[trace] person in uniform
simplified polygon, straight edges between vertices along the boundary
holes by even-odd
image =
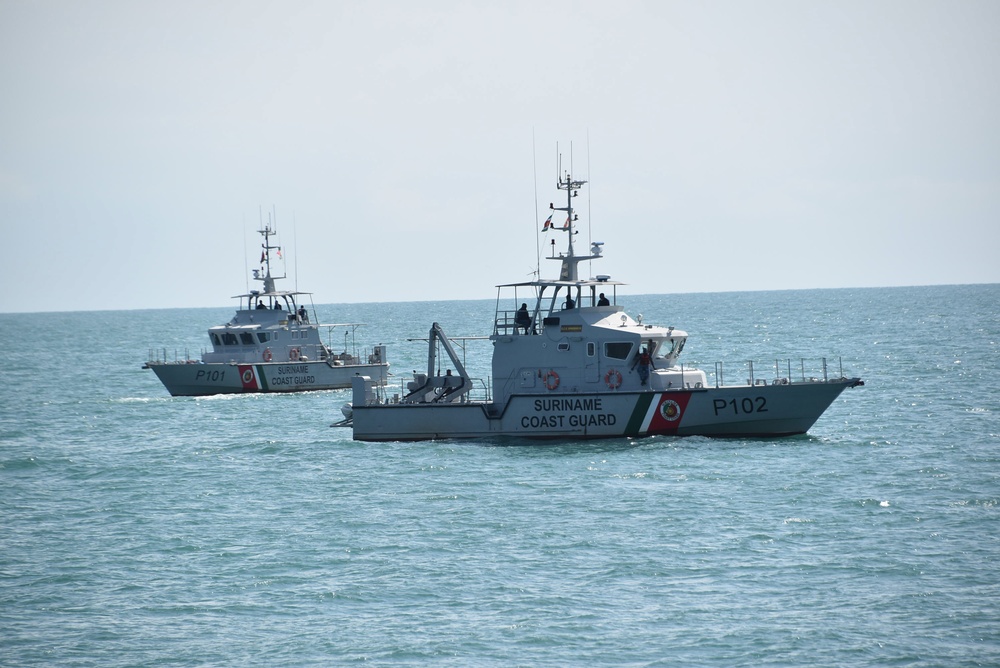
[[[637,371],[642,385],[645,386],[648,380],[651,368],[655,368],[647,347],[642,347],[633,364],[633,368],[637,367]]]
[[[527,305],[526,303],[522,303],[521,307],[517,310],[515,318],[515,329],[522,327],[524,328],[524,333],[528,334],[531,323],[531,318],[528,312]]]

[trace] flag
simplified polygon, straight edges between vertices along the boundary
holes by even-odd
[[[542,230],[544,232],[550,229],[553,227],[551,223],[552,218],[552,214],[550,214],[550,215],[544,222]]]
[[[262,264],[264,263],[266,258],[266,254],[265,251],[262,251],[260,262]]]
[[[568,215],[567,218],[564,224],[562,229],[567,230],[569,229],[570,223],[570,218]]]
[[[281,254],[281,250],[279,247],[277,250],[277,255],[280,260],[282,256]]]

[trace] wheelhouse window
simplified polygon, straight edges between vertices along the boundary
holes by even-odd
[[[629,342],[606,342],[605,347],[604,354],[607,358],[623,360],[627,360],[633,344]]]
[[[239,345],[237,337],[231,332],[226,332],[222,335],[223,343],[226,345]]]
[[[239,334],[241,340],[244,345],[254,345],[254,339],[252,334],[247,332],[243,332]]]
[[[269,333],[265,332],[257,332],[257,338],[260,343],[267,343],[269,340]]]
[[[215,346],[220,346],[223,344],[222,343],[218,335],[214,333],[211,333],[211,338]]]
[[[667,357],[671,355],[679,355],[684,347],[685,339],[670,339],[667,341],[660,341],[656,350],[656,354],[663,357]]]

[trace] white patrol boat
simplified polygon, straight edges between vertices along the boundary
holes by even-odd
[[[677,328],[648,325],[629,316],[616,302],[617,283],[602,275],[585,281],[578,278],[578,263],[601,258],[602,244],[594,243],[588,256],[575,254],[572,199],[585,181],[574,180],[568,175],[557,184],[567,195],[566,207],[549,206],[554,211],[566,211],[567,219],[562,228],[546,227],[567,233],[568,251],[553,257],[562,263],[558,279],[500,285],[491,341],[494,345],[491,383],[471,379],[448,337],[436,322],[431,326],[427,374],[417,373],[401,392],[390,397],[385,386],[372,379],[357,376],[353,382],[353,402],[343,407],[346,419],[337,425],[352,426],[355,440],[374,441],[507,436],[527,438],[600,438],[655,435],[776,436],[805,433],[845,388],[864,384],[859,378],[829,377],[824,359],[819,377],[792,379],[790,361],[787,376],[768,381],[751,377],[745,385],[722,385],[721,366],[717,364],[712,385],[704,372],[678,363],[688,335]],[[435,375],[435,361],[442,347],[457,374]],[[533,296],[521,303],[517,291],[528,292]],[[513,290],[513,303],[503,297]]]
[[[235,315],[228,323],[208,328],[212,349],[203,353],[200,360],[190,359],[167,361],[166,354],[152,353],[143,368],[153,370],[173,396],[188,396],[256,392],[297,392],[351,387],[353,376],[364,375],[373,384],[385,384],[388,373],[385,345],[376,345],[363,357],[358,354],[354,335],[361,323],[320,324],[311,322],[305,306],[297,303],[297,297],[311,293],[277,291],[274,282],[287,276],[271,276],[271,252],[281,253],[280,246],[272,245],[271,237],[276,234],[269,223],[259,232],[263,237],[260,269],[253,270],[253,279],[263,282],[263,291],[254,290],[233,298],[241,301]],[[320,329],[326,330],[330,337],[337,327],[344,330],[344,351],[338,353],[321,340]],[[349,335],[354,352],[347,352]]]

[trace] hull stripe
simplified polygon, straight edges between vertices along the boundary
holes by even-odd
[[[241,386],[243,392],[260,390],[259,381],[257,377],[257,372],[254,366],[250,365],[238,365],[237,369]]]
[[[632,436],[638,435],[644,424],[648,424],[650,418],[649,413],[651,406],[653,397],[658,395],[648,392],[639,394],[635,406],[626,426],[625,435]]]
[[[652,397],[656,397],[656,401],[650,401],[649,407],[643,419],[641,427],[641,433],[648,433],[651,424],[653,419],[656,414],[659,407],[661,395],[657,393],[649,395]]]
[[[264,369],[262,365],[258,365],[255,367],[257,374],[258,380],[261,390],[265,392],[269,391],[268,384],[264,373]]]

